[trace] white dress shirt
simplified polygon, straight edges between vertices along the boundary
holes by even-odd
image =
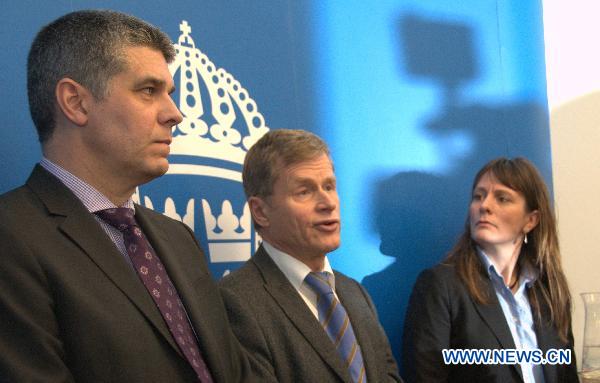
[[[263,240],[262,245],[270,257],[282,272],[288,280],[300,295],[317,320],[318,320],[317,299],[317,295],[304,281],[305,277],[312,271],[306,264],[286,253],[277,249],[267,242]],[[323,270],[318,270],[331,273],[333,275],[333,271],[328,260],[327,256],[325,256]],[[335,295],[335,280],[335,275],[333,281],[333,289]]]

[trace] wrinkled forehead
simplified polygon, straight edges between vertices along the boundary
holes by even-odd
[[[273,175],[293,172],[298,169],[304,169],[308,171],[314,170],[315,171],[321,171],[325,169],[330,169],[333,174],[334,171],[333,162],[327,153],[320,153],[304,159],[287,159],[279,158],[275,161],[275,165],[273,167]]]
[[[277,159],[271,169],[272,178],[272,187],[276,184],[278,180],[285,178],[286,183],[299,178],[308,178],[327,177],[335,180],[335,176],[333,164],[330,158],[326,153],[322,153],[307,159],[294,161],[286,164],[282,158]]]

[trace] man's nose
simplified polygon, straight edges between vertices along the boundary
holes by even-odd
[[[337,192],[328,190],[320,190],[318,199],[319,197],[318,208],[325,210],[333,210],[337,207],[338,201]]]
[[[164,104],[160,119],[162,124],[168,125],[170,128],[182,122],[183,118],[182,114],[177,107],[170,95],[166,95],[164,100]]]

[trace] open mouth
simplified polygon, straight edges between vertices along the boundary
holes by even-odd
[[[338,219],[328,219],[330,220],[325,220],[317,222],[314,226],[318,229],[322,231],[332,232],[336,231],[339,227],[339,223],[340,223]]]

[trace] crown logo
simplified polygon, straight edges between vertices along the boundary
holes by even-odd
[[[185,20],[180,23],[181,34],[175,47],[177,57],[168,67],[178,87],[179,108],[183,115],[182,122],[173,128],[173,138],[170,149],[171,157],[167,175],[205,176],[221,181],[232,181],[238,196],[225,197],[207,188],[204,181],[198,189],[186,190],[169,190],[167,198],[163,195],[152,199],[147,195],[142,196],[139,191],[133,197],[135,201],[153,209],[158,200],[164,201],[164,214],[183,222],[208,242],[210,263],[239,262],[248,260],[261,239],[252,228],[252,221],[248,205],[245,201],[239,185],[242,181],[241,168],[247,150],[269,130],[254,100],[250,98],[249,94],[234,77],[222,68],[217,68],[207,56],[197,48],[191,34],[191,26]],[[184,198],[178,198],[179,206],[171,196],[172,192],[184,193]],[[196,229],[198,214],[204,223],[201,234]],[[242,211],[235,212],[233,207],[243,203]],[[214,193],[212,198],[204,197],[210,190]]]
[[[248,254],[251,254],[252,250],[250,241],[252,228],[250,211],[247,203],[244,204],[243,213],[239,219],[233,212],[231,204],[228,200],[223,201],[222,206],[221,213],[217,218],[212,213],[211,208],[207,200],[203,199],[202,204],[206,225],[210,256],[213,262],[226,261],[243,261],[249,258]]]
[[[182,122],[174,128],[170,154],[198,155],[242,164],[247,150],[263,135],[269,130],[255,102],[237,80],[224,69],[216,67],[207,56],[196,47],[191,35],[191,27],[185,19],[180,25],[181,34],[175,47],[177,53],[176,58],[169,66],[172,75],[179,84],[179,107],[184,117]],[[203,102],[205,95],[209,97],[210,102]],[[237,130],[234,125],[241,128]]]

